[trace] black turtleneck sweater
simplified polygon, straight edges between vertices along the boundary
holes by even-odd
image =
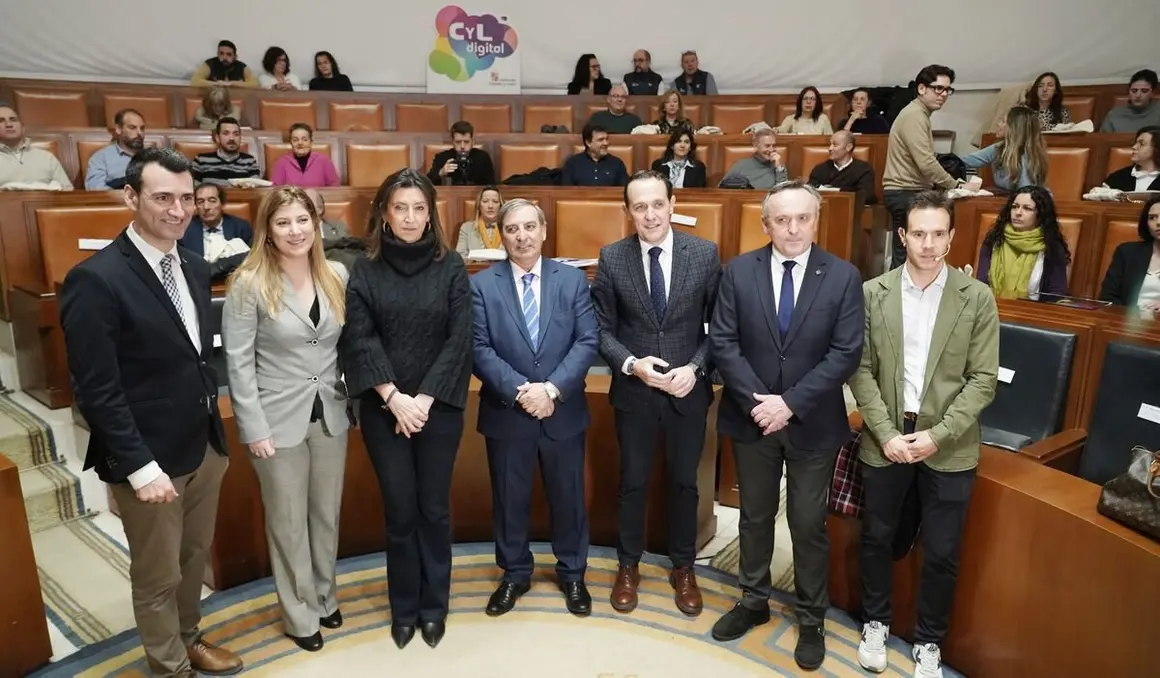
[[[402,393],[412,396],[426,394],[436,399],[435,407],[465,408],[472,363],[473,302],[467,271],[461,256],[452,249],[436,261],[436,241],[431,231],[410,245],[384,233],[380,259],[359,259],[351,273],[347,291],[346,323],[340,345],[340,354],[350,397],[380,398],[372,389],[382,383],[394,383]]]

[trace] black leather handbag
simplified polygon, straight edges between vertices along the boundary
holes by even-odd
[[[1102,490],[1097,508],[1099,513],[1160,541],[1160,451],[1151,451],[1137,445],[1132,451],[1132,460],[1127,472],[1109,481]]]

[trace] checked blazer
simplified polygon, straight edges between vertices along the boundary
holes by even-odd
[[[610,400],[613,407],[625,411],[637,411],[658,406],[668,399],[681,414],[707,409],[712,399],[706,325],[712,317],[721,275],[721,267],[717,246],[711,242],[674,229],[671,274],[665,314],[661,321],[656,317],[645,275],[640,242],[636,233],[602,248],[592,291],[592,298],[600,328],[599,352],[612,370]],[[692,363],[700,368],[698,385],[684,398],[674,398],[649,387],[637,377],[624,374],[622,368],[629,357],[643,358],[647,356],[661,357],[673,369]]]

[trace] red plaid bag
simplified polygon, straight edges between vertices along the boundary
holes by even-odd
[[[830,511],[836,514],[859,518],[863,507],[863,491],[861,465],[859,458],[859,449],[862,430],[853,430],[852,439],[839,449],[837,457],[828,500]]]

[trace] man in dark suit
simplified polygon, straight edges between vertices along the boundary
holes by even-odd
[[[135,618],[150,669],[158,676],[193,676],[195,671],[217,675],[237,674],[243,667],[238,655],[205,642],[199,634],[201,588],[215,523],[220,484],[227,467],[225,438],[217,400],[217,375],[209,364],[212,348],[208,264],[176,245],[193,212],[194,192],[190,161],[171,149],[148,148],[135,155],[126,171],[125,201],[135,219],[114,242],[68,272],[61,293],[61,319],[76,402],[91,430],[85,464],[108,484],[119,509],[132,556],[130,575]]]
[[[222,245],[229,240],[237,238],[252,246],[253,235],[251,226],[243,219],[224,213],[224,207],[226,203],[226,193],[223,187],[212,184],[202,184],[195,190],[195,200],[196,212],[178,243],[185,249],[202,258],[206,258],[208,244],[211,249],[215,240]]]
[[[863,294],[858,269],[814,245],[821,199],[815,188],[795,180],[776,187],[766,196],[762,210],[763,229],[771,238],[771,245],[736,257],[725,270],[710,330],[710,355],[726,386],[719,412],[719,431],[733,439],[741,502],[739,581],[743,599],[714,625],[711,635],[718,640],[734,640],[770,618],[767,602],[772,590],[769,569],[774,547],[774,523],[778,508],[783,462],[787,473],[789,526],[792,534],[799,634],[794,659],[803,670],[818,669],[825,656],[824,619],[829,603],[827,587],[828,559],[827,502],[837,451],[850,437],[842,386],[860,364],[864,330]]]
[[[611,594],[611,604],[617,611],[628,612],[637,607],[638,564],[643,552],[646,497],[655,449],[663,444],[670,488],[669,549],[673,567],[670,576],[677,608],[687,615],[697,616],[704,606],[694,573],[698,501],[697,472],[704,443],[707,412],[714,396],[708,377],[708,346],[705,326],[711,316],[722,271],[715,243],[672,230],[670,219],[676,202],[667,175],[653,171],[638,172],[625,187],[624,201],[637,233],[602,248],[592,295],[600,325],[600,352],[613,371],[610,399],[614,412],[621,464],[618,516],[618,575]]]
[[[528,541],[534,468],[539,464],[551,511],[553,551],[557,559],[556,570],[570,613],[587,616],[591,611],[591,598],[584,582],[589,536],[584,487],[585,433],[590,421],[585,394],[585,376],[597,352],[597,326],[585,274],[579,269],[540,256],[547,231],[544,215],[538,206],[524,199],[512,199],[501,208],[498,218],[508,259],[472,276],[474,304],[474,373],[482,382],[477,429],[486,439],[492,488],[497,564],[505,571],[502,582],[490,598],[485,612],[494,617],[510,611],[519,597],[528,591],[534,564]]]

